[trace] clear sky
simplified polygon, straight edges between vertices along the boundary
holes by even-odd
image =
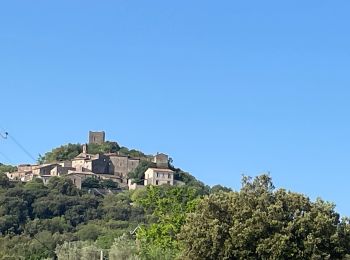
[[[87,142],[88,130],[105,130],[108,139],[117,141],[122,145],[149,153],[164,152],[170,154],[176,166],[188,171],[209,185],[220,183],[238,190],[242,174],[254,176],[269,170],[276,186],[304,193],[314,199],[319,196],[337,204],[337,211],[350,216],[350,205],[348,200],[350,177],[350,102],[350,32],[349,1],[176,1],[135,1],[125,0],[103,1],[22,1],[2,1],[0,8],[0,126],[11,134],[35,157],[65,143]],[[20,163],[31,162],[30,158],[11,140],[0,140],[0,161],[7,163]]]

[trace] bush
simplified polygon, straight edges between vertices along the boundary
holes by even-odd
[[[142,259],[137,256],[137,246],[135,241],[130,239],[125,235],[122,236],[116,239],[109,252],[109,259],[112,260],[117,260],[121,259],[126,260],[137,260]]]

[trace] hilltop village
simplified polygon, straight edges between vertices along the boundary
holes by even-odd
[[[6,173],[7,177],[13,181],[18,181],[27,182],[37,178],[41,178],[46,185],[53,176],[64,177],[71,179],[74,185],[81,190],[83,181],[89,178],[95,178],[103,180],[111,180],[118,183],[118,187],[126,189],[134,189],[141,188],[148,185],[161,185],[165,184],[172,185],[181,185],[183,183],[174,179],[174,171],[169,168],[169,156],[160,152],[155,155],[147,158],[137,158],[122,154],[118,152],[112,153],[89,154],[89,145],[96,144],[103,144],[105,141],[105,132],[95,132],[89,131],[89,143],[82,146],[82,153],[71,160],[52,162],[54,163],[34,164],[22,164],[17,166],[17,171]],[[148,168],[145,172],[143,182],[134,183],[133,179],[128,179],[128,174],[137,168],[141,160],[147,160],[154,163],[154,167]]]

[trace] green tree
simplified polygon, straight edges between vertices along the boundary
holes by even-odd
[[[125,147],[121,147],[119,151],[119,153],[125,155],[136,158],[141,158],[145,159],[146,158],[150,156],[147,156],[143,153],[140,151],[133,149],[129,150],[129,149]]]
[[[24,186],[24,188],[30,190],[34,190],[47,189],[43,183],[43,180],[39,178],[36,178],[31,181],[27,182]]]
[[[154,217],[155,221],[149,225],[141,227],[137,233],[137,238],[141,244],[141,252],[143,256],[149,259],[158,259],[157,253],[163,252],[163,256],[167,251],[167,255],[172,258],[176,257],[180,249],[179,244],[177,239],[177,235],[180,231],[181,227],[185,222],[186,214],[194,210],[199,195],[197,189],[185,186],[180,187],[166,186],[147,186],[147,196],[138,197],[141,198],[134,202],[144,207],[146,212],[151,212]]]
[[[84,180],[83,179],[82,186],[84,188],[99,188],[101,187],[100,182],[97,178],[89,177]]]
[[[129,238],[125,235],[122,236],[117,238],[116,238],[109,252],[109,259],[112,260],[121,260],[119,259],[128,260],[138,260],[141,259],[137,256],[138,252],[137,245],[135,241],[135,240]]]
[[[115,153],[119,151],[120,149],[120,147],[117,142],[113,142],[107,141],[101,144],[89,144],[88,147],[88,153],[92,154],[109,153]]]
[[[0,174],[8,172],[15,172],[17,169],[17,167],[11,165],[7,165],[0,163]]]
[[[216,193],[221,191],[226,192],[232,192],[232,189],[221,185],[214,185],[212,188],[211,186],[210,193]]]
[[[67,178],[57,177],[53,177],[49,179],[48,188],[53,192],[59,193],[65,195],[73,196],[80,195],[80,192],[73,183],[72,180],[71,180]]]
[[[193,187],[197,187],[197,188],[203,196],[209,194],[210,190],[210,187],[206,185],[202,182],[198,180],[188,172],[185,172],[178,168],[174,168],[172,165],[170,168],[175,171],[174,178],[176,180],[184,182],[187,185]]]
[[[107,195],[103,200],[103,204],[102,202],[101,208],[104,214],[104,219],[109,220],[113,219],[114,220],[129,220],[132,210],[131,200],[129,194],[125,192],[123,193],[113,194]]]
[[[11,184],[8,178],[4,173],[0,173],[0,188],[7,188],[11,187]]]
[[[94,224],[88,224],[80,227],[77,233],[78,238],[83,241],[88,240],[95,241],[101,233],[101,228]]]
[[[311,202],[309,198],[297,193],[289,192],[282,189],[275,190],[270,177],[266,174],[253,179],[244,177],[241,192],[218,192],[204,198],[199,204],[195,212],[189,214],[185,224],[182,228],[178,238],[182,241],[184,250],[183,259],[341,259],[350,252],[350,228],[348,219],[340,220],[339,214],[334,211],[334,205],[323,201],[319,199],[315,202]]]
[[[110,179],[106,179],[108,180],[101,180],[100,184],[101,186],[101,187],[109,189],[114,189],[118,188],[118,183]]]
[[[58,260],[64,260],[68,259],[75,260],[99,260],[100,258],[101,253],[102,249],[98,247],[93,243],[90,241],[76,241],[72,242],[65,242],[61,245],[56,246],[56,253],[58,257]]]
[[[41,163],[50,163],[60,161],[71,160],[82,152],[82,148],[81,144],[72,144],[68,143],[70,144],[59,146],[61,147],[55,148],[51,151],[44,154],[46,155],[43,156],[39,155],[38,162]]]

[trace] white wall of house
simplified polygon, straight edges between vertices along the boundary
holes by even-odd
[[[149,168],[145,173],[145,180],[144,185],[164,185],[162,184],[174,185],[174,173],[172,170],[166,169],[153,168]]]

